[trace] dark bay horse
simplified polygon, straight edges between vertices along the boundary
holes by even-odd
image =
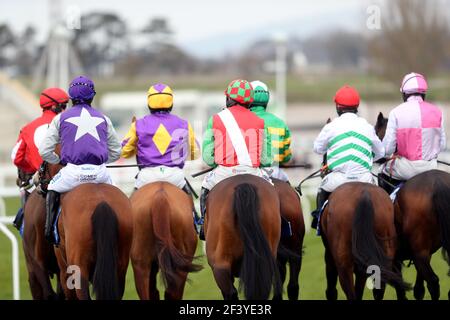
[[[444,257],[450,267],[450,179],[450,174],[440,170],[432,170],[420,174],[407,181],[398,193],[394,204],[395,212],[395,222],[399,239],[399,249],[396,256],[396,267],[401,270],[403,260],[413,260],[417,273],[416,282],[414,288],[414,297],[419,300],[423,299],[425,293],[424,282],[425,280],[432,299],[437,300],[440,296],[439,278],[434,272],[430,263],[432,254],[441,248]],[[380,138],[384,137],[387,120],[381,112],[377,120],[376,131]],[[397,291],[398,299],[405,299],[405,292],[400,286]],[[447,296],[450,300],[450,290]]]
[[[122,298],[125,287],[125,280],[132,240],[133,225],[130,202],[127,196],[117,187],[107,184],[98,184],[86,183],[79,186],[61,196],[61,212],[58,222],[58,228],[60,236],[60,244],[55,250],[61,272],[62,285],[67,299],[90,300],[89,289],[90,281],[97,300],[117,300]],[[80,286],[73,288],[67,287],[67,280],[70,276],[68,267],[78,269],[80,273]]]
[[[22,241],[28,274],[28,279],[32,296],[36,300],[43,300],[64,299],[64,294],[60,280],[60,273],[53,246],[48,243],[44,236],[45,214],[45,199],[43,195],[39,194],[36,188],[27,198],[24,207],[23,241]],[[60,170],[61,166],[57,165],[50,165],[44,161],[39,171],[39,186],[42,191],[46,192],[50,177],[53,176]],[[55,274],[57,278],[57,293],[53,290],[50,280]]]
[[[238,293],[234,285],[234,278],[238,276],[246,299],[268,299],[272,289],[275,296],[281,296],[281,284],[276,259],[280,236],[280,201],[276,190],[271,184],[263,179],[252,175],[244,174],[228,178],[220,182],[210,191],[206,204],[205,231],[207,258],[217,284],[221,291],[224,299],[238,299]]]
[[[397,241],[394,223],[394,211],[392,202],[384,190],[371,184],[356,182],[349,182],[339,187],[330,195],[329,202],[322,215],[320,221],[322,239],[325,247],[325,254],[327,285],[326,296],[328,300],[337,300],[337,293],[336,286],[338,278],[348,300],[362,299],[365,284],[372,268],[380,271],[380,286],[373,291],[374,299],[382,299],[384,295],[385,285],[387,283],[400,287],[406,287],[401,277],[401,273],[394,271],[393,264]],[[356,275],[355,281],[352,274]]]
[[[289,262],[289,280],[287,288],[287,292],[289,300],[297,300],[299,296],[299,274],[301,269],[303,240],[305,233],[305,228],[300,198],[296,191],[291,186],[289,183],[276,179],[272,179],[280,200],[280,206],[281,216],[291,223],[292,236],[281,237],[277,257],[280,274],[281,282],[283,284],[286,278],[286,266]],[[286,253],[284,249],[287,249],[297,255]]]
[[[134,226],[133,241],[131,256],[136,288],[140,299],[146,300],[151,299],[160,300],[156,277],[159,269],[161,269],[163,281],[166,287],[165,299],[182,299],[188,272],[199,271],[201,267],[193,263],[197,242],[197,236],[193,223],[193,200],[186,193],[177,187],[167,182],[157,182],[147,184],[133,193],[130,200],[132,205]]]
[[[48,243],[44,237],[45,213],[45,198],[36,191],[35,189],[29,196],[25,204],[24,211],[23,247],[28,274],[28,279],[32,296],[36,300],[45,300],[64,299],[64,294],[60,282],[60,276],[59,269],[54,251],[53,246]],[[57,278],[57,293],[53,290],[50,280],[55,274]]]

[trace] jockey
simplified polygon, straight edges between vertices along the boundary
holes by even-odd
[[[273,161],[269,171],[270,177],[288,182],[288,177],[284,171],[279,168],[279,165],[288,163],[292,159],[292,154],[290,146],[291,140],[291,136],[290,131],[285,122],[273,114],[266,111],[270,96],[267,85],[260,81],[253,81],[251,84],[254,90],[254,100],[251,106],[251,111],[263,120],[271,137]]]
[[[44,140],[39,147],[39,152],[43,159],[51,164],[60,164],[65,165],[49,184],[46,200],[46,211],[45,236],[48,241],[54,243],[52,228],[59,206],[59,195],[69,191],[83,183],[113,183],[104,163],[115,162],[120,156],[121,147],[110,119],[91,106],[92,101],[96,93],[93,81],[86,77],[80,76],[72,80],[69,89],[69,93],[73,106],[65,112],[55,117],[51,123]],[[55,153],[55,148],[59,143],[61,148],[60,156]]]
[[[386,151],[386,156],[390,158],[382,168],[379,181],[381,186],[388,191],[393,191],[385,182],[386,180],[392,184],[397,185],[401,182],[409,179],[420,173],[437,168],[437,157],[446,147],[446,137],[443,122],[443,115],[441,110],[433,104],[425,101],[425,96],[428,88],[427,83],[423,75],[416,73],[409,73],[404,78],[400,90],[402,94],[404,102],[392,110],[389,115],[385,136],[383,141]]]
[[[129,131],[122,142],[122,157],[129,158],[136,155],[139,163],[143,169],[139,172],[135,184],[135,188],[137,189],[148,183],[160,181],[170,182],[185,191],[188,195],[193,196],[187,184],[183,170],[186,160],[196,160],[199,156],[199,151],[196,142],[194,132],[189,122],[171,114],[173,106],[173,94],[171,88],[164,84],[159,83],[149,87],[147,101],[150,112],[150,114],[132,123]]]
[[[204,137],[202,152],[203,160],[215,170],[208,173],[203,181],[200,198],[201,216],[205,217],[206,209],[205,205],[208,193],[219,182],[231,176],[242,174],[253,174],[270,181],[269,175],[258,167],[263,166],[268,166],[272,164],[270,137],[267,132],[264,121],[249,110],[254,98],[254,93],[251,84],[245,80],[235,80],[230,83],[225,91],[226,99],[226,107],[220,112],[210,118]],[[200,233],[200,239],[204,240],[203,227]]]
[[[17,184],[21,186],[22,208],[28,196],[33,190],[34,186],[32,177],[39,169],[42,163],[42,159],[38,151],[38,147],[44,138],[49,125],[54,117],[65,109],[68,102],[69,98],[66,92],[59,88],[48,88],[40,93],[40,105],[43,111],[41,116],[23,127],[20,132],[19,137],[15,146],[12,151],[11,157],[13,162],[17,167],[19,172],[19,178],[21,181]],[[14,222],[14,225],[19,231],[23,221],[23,211],[20,210]]]
[[[371,171],[373,162],[385,156],[384,147],[376,134],[373,126],[368,123],[365,119],[357,115],[360,98],[358,92],[353,88],[346,85],[338,90],[335,96],[336,110],[339,117],[327,124],[322,130],[314,143],[314,151],[319,154],[326,154],[327,169],[331,171],[322,181],[317,196],[317,209],[312,213],[313,219],[312,227],[317,228],[318,217],[319,212],[331,193],[338,187],[347,182],[363,182],[375,184]]]

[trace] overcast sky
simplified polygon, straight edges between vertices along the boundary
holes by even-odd
[[[325,27],[331,27],[351,29],[363,28],[365,24],[366,7],[372,3],[378,3],[382,0],[318,0],[310,1],[288,0],[183,0],[125,0],[62,0],[62,14],[66,14],[70,6],[78,8],[82,14],[94,11],[108,11],[117,13],[126,20],[133,30],[140,30],[153,17],[167,17],[176,35],[176,41],[185,47],[190,49],[208,42],[212,43],[219,38],[224,37],[243,36],[247,33],[256,36],[261,32],[261,37],[282,31],[287,33],[310,34]],[[16,31],[22,30],[27,25],[31,24],[39,29],[40,40],[49,28],[49,5],[53,0],[2,0],[0,6],[0,22],[6,22]]]

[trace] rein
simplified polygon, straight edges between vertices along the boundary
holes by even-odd
[[[295,187],[295,190],[301,195],[302,195],[301,186],[305,181],[315,178],[320,177],[322,173],[322,172],[328,167],[324,166],[319,169],[315,171],[311,174],[309,175],[301,181],[297,187]]]

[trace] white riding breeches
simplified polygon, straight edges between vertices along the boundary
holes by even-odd
[[[186,184],[184,172],[181,168],[177,167],[158,166],[156,167],[148,167],[141,170],[138,175],[134,186],[138,189],[145,185],[149,183],[164,181],[164,182],[168,182],[182,189]]]
[[[334,171],[325,176],[325,177],[322,181],[320,188],[328,192],[333,192],[337,188],[343,184],[349,182],[363,182],[367,183],[376,184],[376,181],[370,172],[365,173],[357,175],[347,175],[340,172]]]
[[[48,186],[48,190],[52,190],[60,193],[64,193],[69,191],[78,186],[85,183],[100,183],[113,184],[111,177],[107,169],[105,164],[101,165],[89,165],[91,164],[81,165],[68,164],[60,170],[53,178],[50,182]]]
[[[274,167],[263,168],[263,170],[266,170],[271,178],[274,178],[282,181],[287,182],[289,181],[289,177],[287,175],[284,170],[277,166],[272,166]]]
[[[207,174],[203,181],[202,187],[210,190],[217,184],[226,178],[238,175],[247,174],[251,174],[262,178],[271,183],[272,183],[269,176],[267,172],[259,168],[255,168],[243,165],[241,165],[230,167],[220,166],[220,165],[214,169]]]
[[[402,157],[398,157],[388,161],[385,164],[382,168],[382,172],[387,175],[395,179],[404,181],[409,179],[419,174],[430,170],[437,169],[437,161],[436,159],[429,161],[425,160],[421,160],[411,161],[407,159]]]

